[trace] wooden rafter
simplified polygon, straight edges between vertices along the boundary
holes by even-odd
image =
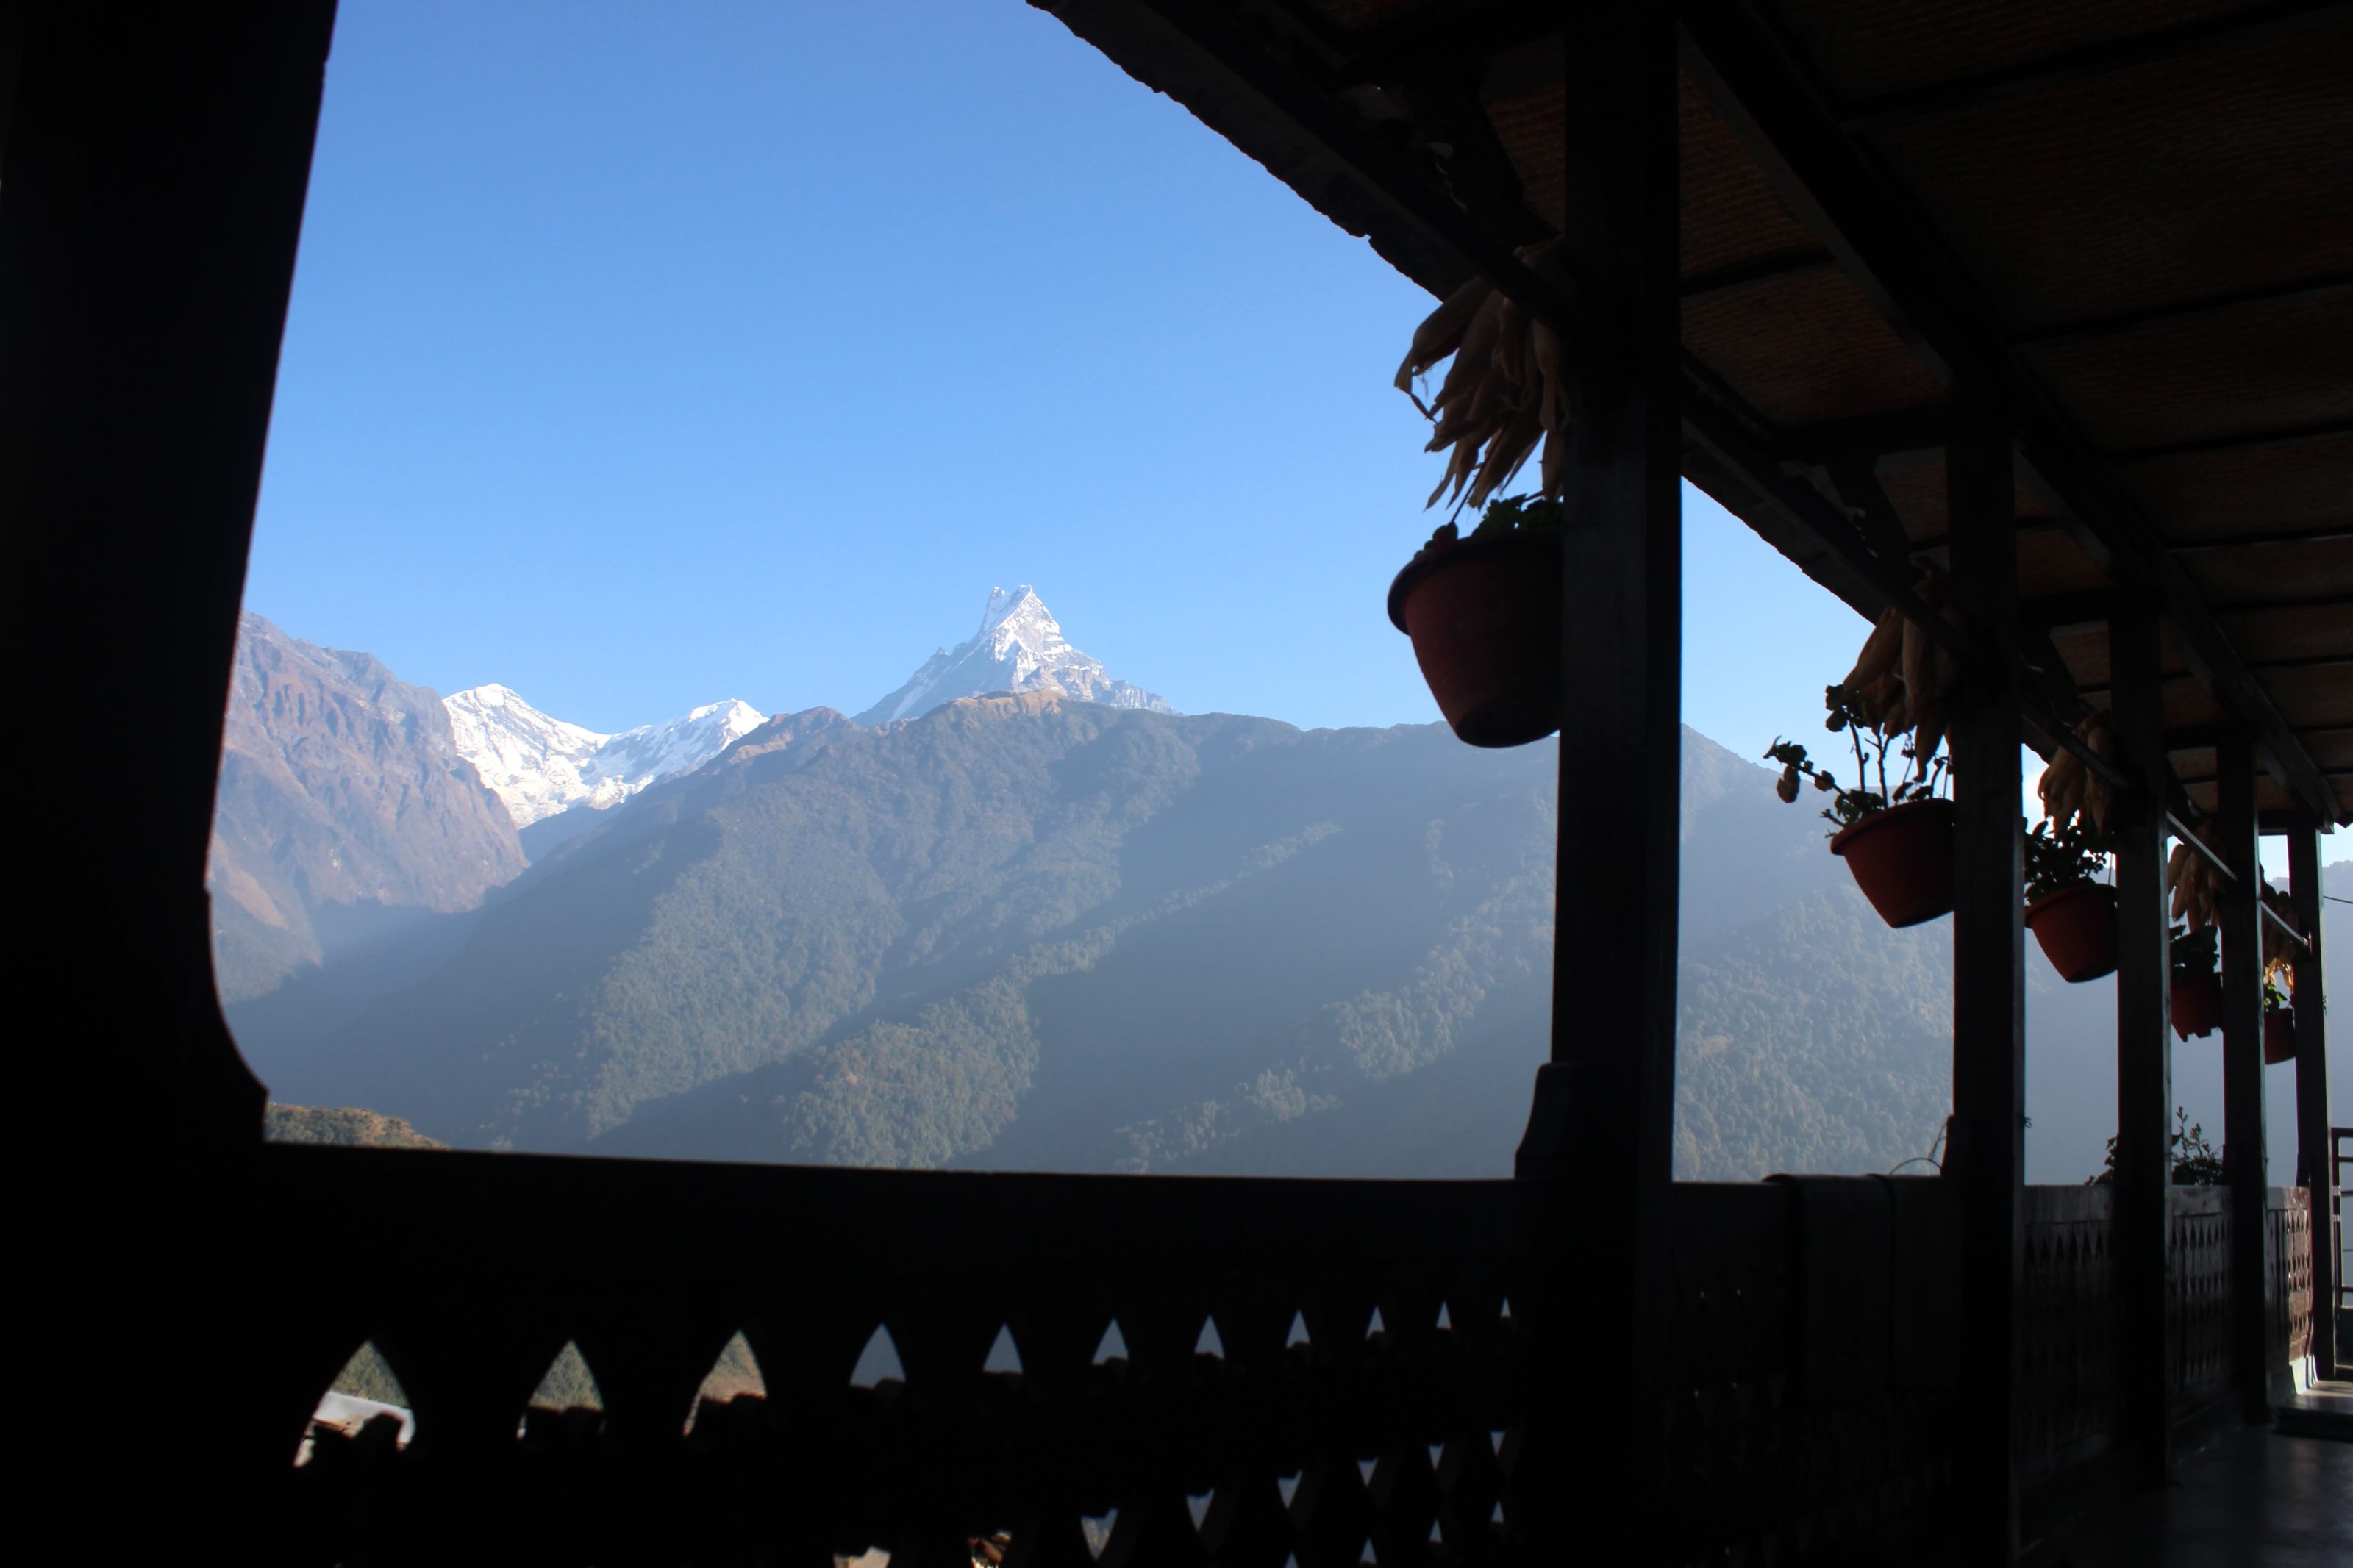
[[[2185,663],[2215,697],[2252,725],[2281,782],[2316,811],[2336,821],[2346,816],[2327,780],[2223,633],[2196,586],[2006,342],[1962,272],[1926,237],[1926,227],[1845,131],[1793,50],[1741,0],[1686,0],[1683,9],[1685,70],[1774,181],[1785,202],[1804,219],[1922,361],[1949,386],[1991,385],[2010,393],[2028,480],[2067,523],[2075,540],[2119,588],[2153,595],[2169,620]]]

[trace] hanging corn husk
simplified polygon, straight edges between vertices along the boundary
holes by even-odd
[[[2115,789],[2071,750],[2057,751],[2037,786],[2046,815],[2055,826],[2063,826],[2080,814],[2088,819],[2096,837],[2105,841],[2115,800]],[[2118,752],[2107,713],[2094,712],[2075,727],[2075,734],[2096,757],[2114,763]]]
[[[2267,921],[2263,923],[2263,952],[2268,977],[2274,971],[2288,973],[2303,944],[2290,932],[2300,929],[2300,922],[2293,898],[2266,884],[2260,890],[2263,903],[2285,922],[2284,926]]]
[[[1852,668],[1841,684],[1855,694],[1857,710],[1883,738],[1914,732],[1912,749],[1917,775],[1924,778],[1945,737],[1948,721],[1947,702],[1958,679],[1959,663],[1950,651],[1936,644],[1897,606],[1890,605],[1874,625]],[[1950,603],[1947,580],[1932,570],[1923,575],[1915,591],[1922,601],[1957,630],[1966,626],[1959,609]]]
[[[1461,497],[1476,511],[1515,476],[1542,442],[1541,493],[1557,500],[1565,481],[1569,405],[1558,335],[1478,278],[1451,294],[1419,327],[1394,382],[1435,426],[1426,450],[1448,454],[1444,474],[1427,504]],[[1522,249],[1520,259],[1541,276],[1562,276],[1556,245]],[[1453,360],[1436,396],[1425,405],[1415,389],[1416,380],[1451,354]]]
[[[2193,931],[2218,922],[2220,901],[2220,877],[2210,860],[2186,841],[2177,842],[2168,859],[2167,884],[2170,893],[2169,919],[2184,921]],[[2198,832],[2200,841],[2213,846],[2213,829],[2211,824]]]

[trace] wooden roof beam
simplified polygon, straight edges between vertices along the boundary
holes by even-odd
[[[1875,416],[1787,427],[1779,431],[1777,443],[1784,458],[1820,462],[1852,456],[1867,457],[1883,463],[1891,458],[1920,455],[1943,456],[1951,416],[1948,407],[1935,406]]]
[[[2021,621],[2052,634],[2083,631],[2104,627],[2114,616],[2118,595],[2106,590],[2042,596],[2026,601],[2021,606]]]
[[[2323,528],[2213,538],[2168,543],[2167,549],[2175,554],[2337,542],[2353,539],[2353,526],[2333,526]],[[2225,606],[2216,605],[2219,614]]]
[[[2176,325],[2212,320],[2260,306],[2325,300],[2353,292],[2353,272],[2318,277],[2044,327],[2009,337],[2012,348],[2047,347],[2096,341],[2155,325]]]
[[[2121,39],[2098,40],[2043,57],[1974,73],[1957,79],[1848,102],[1839,110],[1838,123],[1851,132],[1908,116],[1959,108],[2012,93],[2160,61],[2322,19],[2353,8],[2341,0],[2276,0],[2272,4],[2228,15],[2211,16]]]
[[[1388,84],[1480,69],[1491,59],[1562,34],[1566,14],[1558,0],[1472,0],[1427,16],[1374,29],[1369,36],[1340,46],[1346,50],[1338,70],[1346,82]]]
[[[2338,420],[2306,426],[2244,432],[2189,439],[2143,447],[2108,451],[2098,454],[2099,461],[2110,463],[2140,462],[2161,458],[2244,450],[2256,447],[2295,445],[2353,435],[2353,421]]]
[[[1827,251],[1814,247],[1725,265],[1685,278],[1680,285],[1681,300],[1685,303],[1723,295],[1762,283],[1816,274],[1835,268],[1837,260]]]
[[[2324,594],[2316,595],[2279,597],[2221,602],[2211,606],[2215,615],[2223,616],[2319,608],[2353,608],[2353,596],[2338,594]]]
[[[1682,0],[1683,68],[1730,128],[1895,330],[1947,385],[1983,383],[2007,389],[2014,406],[2026,474],[2103,572],[2120,587],[2151,593],[2173,625],[2182,658],[2219,700],[2254,728],[2282,783],[2319,815],[2344,821],[2347,814],[2326,778],[2216,623],[2194,584],[2114,480],[2100,469],[2047,394],[2015,357],[1966,277],[1925,237],[1929,229],[1841,129],[1800,60],[1743,0]]]
[[[1277,50],[1280,39],[1253,32],[1224,8],[1200,0],[1030,0],[1146,86],[1166,94],[1256,160],[1345,231],[1367,237],[1378,254],[1425,288],[1442,297],[1474,275],[1482,275],[1522,307],[1569,335],[1569,301],[1519,261],[1510,246],[1482,226],[1449,186],[1440,162],[1411,160],[1375,132],[1374,124]]]
[[[1710,392],[1704,369],[1687,358],[1683,413],[1686,473],[1791,559],[1873,621],[1889,603],[1898,605],[1936,641],[1975,664],[1984,658],[1981,649],[1922,603],[1914,591],[1911,563],[1905,554],[1885,555],[1873,549],[1865,519],[1857,520],[1803,479],[1794,476]],[[2095,752],[2073,732],[2076,716],[2061,712],[2031,678],[2021,699],[2021,719],[2042,742],[2035,749],[2046,757],[2063,748],[2120,791],[2138,788],[2132,778]],[[1728,498],[1718,487],[1728,481],[1743,493]],[[1821,557],[1836,563],[1826,571]]]

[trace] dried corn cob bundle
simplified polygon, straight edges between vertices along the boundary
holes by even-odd
[[[2285,928],[2268,921],[2263,923],[2263,952],[2268,975],[2275,969],[2283,973],[2290,971],[2302,944],[2289,932],[2301,928],[2294,901],[2287,894],[2267,885],[2261,887],[2261,898],[2285,923]]]
[[[2178,842],[2168,858],[2167,880],[2170,891],[2169,918],[2186,921],[2192,931],[2217,923],[2219,912],[2219,875],[2210,861],[2187,842]],[[2200,839],[2211,847],[2211,827],[2200,830]]]
[[[2088,767],[2083,767],[2079,805],[2090,817],[2095,833],[2105,840],[2108,833],[2108,819],[2116,801],[2114,786]],[[2075,734],[2098,759],[2112,764],[2116,761],[2117,749],[2111,722],[2105,711],[2095,711],[2077,725]]]
[[[1451,296],[1419,325],[1394,381],[1435,426],[1427,451],[1448,453],[1445,471],[1428,505],[1448,497],[1464,497],[1475,511],[1514,478],[1542,442],[1541,493],[1556,499],[1565,482],[1569,407],[1559,336],[1482,279],[1472,279]],[[1558,279],[1563,274],[1556,246],[1521,250],[1519,258],[1540,275]],[[1435,397],[1425,405],[1414,389],[1415,380],[1451,354],[1453,361]]]
[[[2042,802],[2045,815],[2054,825],[2063,825],[2072,819],[2081,804],[2084,781],[2088,774],[2083,763],[2073,752],[2063,749],[2052,757],[2038,785],[2038,793]]]
[[[1931,637],[1925,626],[1906,619],[1899,664],[1912,722],[1916,731],[1913,747],[1920,768],[1924,770],[1941,745],[1950,723],[1947,700],[1958,682],[1960,666],[1957,654]],[[1957,606],[1950,603],[1947,580],[1933,569],[1924,574],[1915,592],[1923,603],[1949,626],[1959,630],[1966,625]]]
[[[1905,618],[1900,608],[1891,605],[1884,610],[1867,638],[1856,662],[1841,684],[1860,693],[1871,693],[1883,679],[1894,675],[1903,643]]]
[[[2052,758],[2037,787],[2047,816],[2055,826],[2065,825],[2080,813],[2090,819],[2095,837],[2105,839],[2108,831],[2108,818],[2116,799],[2113,786],[2086,765],[2073,752],[2063,748]],[[2096,757],[2113,763],[2117,753],[2112,725],[2105,712],[2094,712],[2076,726],[2074,733]]]

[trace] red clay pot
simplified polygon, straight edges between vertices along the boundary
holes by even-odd
[[[1868,816],[1844,828],[1831,840],[1831,852],[1845,858],[1857,884],[1889,927],[1902,929],[1949,913],[1953,907],[1952,803],[1946,799],[1909,802]]]
[[[1559,540],[1551,536],[1514,534],[1487,540],[1468,539],[1419,554],[1398,574],[1388,595],[1388,613],[1394,625],[1410,636],[1418,663],[1447,721],[1460,739],[1473,746],[1503,748],[1537,741],[1559,729],[1561,614]]]
[[[2023,920],[2063,979],[2071,984],[2093,981],[2113,973],[2117,966],[2114,889],[2096,884],[2080,883],[2061,889],[2028,905]]]
[[[2263,1062],[2267,1065],[2278,1065],[2293,1061],[2296,1055],[2295,1031],[2293,1009],[2284,1007],[2266,1011],[2263,1016]]]
[[[2211,1033],[2219,1026],[2222,988],[2218,976],[2211,973],[2173,979],[2170,990],[2172,1024],[2178,1037],[2185,1041],[2189,1037]]]

